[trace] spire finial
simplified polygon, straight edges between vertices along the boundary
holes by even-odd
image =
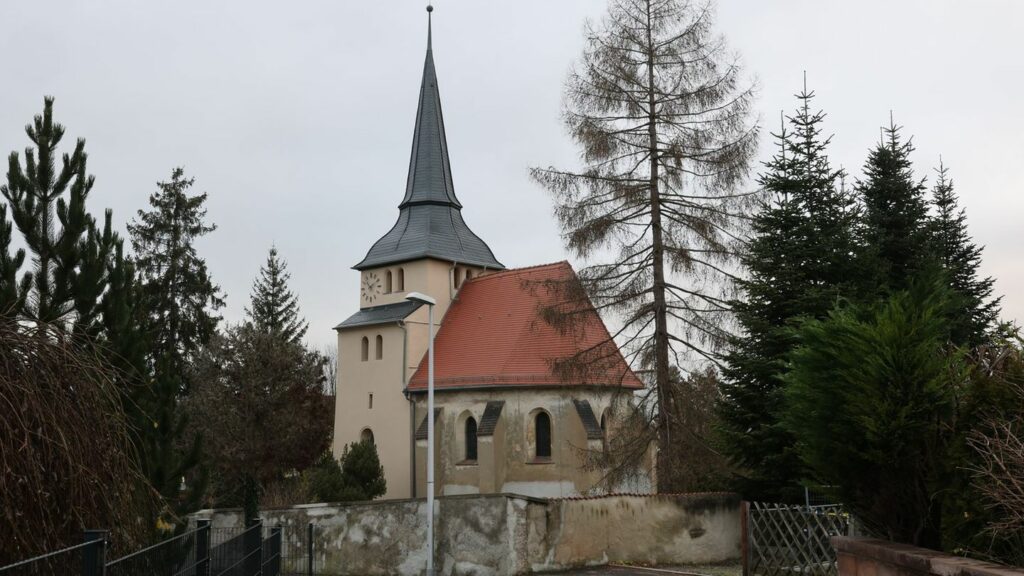
[[[432,13],[434,9],[432,4],[428,3],[426,10],[428,14],[428,50],[431,50],[432,46]]]

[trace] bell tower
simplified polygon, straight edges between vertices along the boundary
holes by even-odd
[[[473,276],[503,269],[486,243],[471,231],[461,215],[462,206],[455,194],[433,55],[431,11],[428,7],[428,36],[405,193],[400,203],[397,221],[386,234],[376,241],[354,269],[360,272],[360,310],[335,327],[338,337],[338,360],[333,453],[339,459],[346,445],[368,439],[376,444],[387,482],[387,498],[405,498],[413,496],[414,476],[414,442],[413,406],[404,389],[426,351],[428,340],[427,311],[404,297],[414,290],[436,298],[435,322],[441,321],[463,281]]]

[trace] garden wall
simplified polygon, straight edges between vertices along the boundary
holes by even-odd
[[[545,500],[506,494],[442,497],[435,502],[437,548],[434,562],[440,574],[518,574],[564,570],[575,567],[613,563],[640,563],[652,565],[679,565],[736,561],[740,556],[740,498],[730,494],[661,495],[627,495]],[[317,566],[335,574],[419,574],[425,569],[427,553],[425,538],[425,499],[409,499],[367,503],[315,504],[261,511],[264,524],[303,527],[312,522],[315,526],[314,554]],[[243,525],[240,509],[202,510],[191,517],[211,519],[212,528],[235,528]],[[291,530],[288,534],[302,534],[303,530]]]
[[[851,537],[833,537],[832,542],[837,554],[839,576],[1024,576],[1024,570],[1007,567],[921,548],[874,539]]]

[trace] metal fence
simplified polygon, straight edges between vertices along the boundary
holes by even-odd
[[[243,529],[211,529],[209,521],[200,520],[196,528],[114,560],[107,560],[108,540],[107,531],[87,531],[84,543],[6,566],[0,567],[0,576],[39,576],[62,575],[101,576],[281,576],[285,574],[306,574],[306,572],[282,572],[284,548],[282,544],[283,529],[279,527],[264,527],[259,521]],[[313,574],[311,563],[309,574]]]
[[[811,576],[837,576],[836,555],[830,540],[833,535],[850,535],[852,524],[851,516],[840,505],[806,506],[752,502],[745,503],[744,576],[792,576],[796,574]]]

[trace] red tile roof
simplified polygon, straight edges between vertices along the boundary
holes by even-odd
[[[541,387],[566,385],[613,386],[638,389],[644,386],[628,366],[600,317],[589,302],[574,305],[579,312],[571,327],[557,328],[542,317],[543,311],[559,304],[566,305],[563,286],[570,286],[577,280],[572,267],[565,261],[533,267],[508,270],[474,278],[465,282],[443,319],[435,340],[435,388],[481,388],[507,386]],[[407,387],[411,391],[425,391],[427,384],[427,358],[425,354]],[[588,361],[577,364],[586,367],[568,372],[554,370],[553,363],[571,358],[581,352],[589,354]]]

